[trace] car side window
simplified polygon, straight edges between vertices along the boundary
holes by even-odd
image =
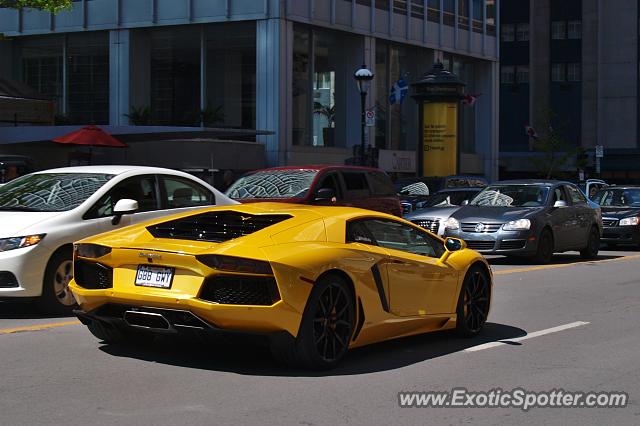
[[[556,187],[554,190],[551,203],[552,207],[554,205],[556,201],[567,201],[566,196],[564,192],[561,187]]]
[[[395,196],[396,194],[395,187],[392,182],[390,178],[386,173],[378,171],[374,171],[366,174],[369,180],[372,195],[377,196]]]
[[[322,177],[322,178],[316,189],[316,194],[321,189],[332,189],[335,195],[338,200],[342,199],[342,193],[340,185],[336,173],[329,173]]]
[[[163,175],[162,179],[164,187],[164,206],[168,209],[211,205],[215,205],[215,199],[212,193],[204,187],[196,183],[183,178],[173,176]]]
[[[377,245],[375,239],[367,228],[364,221],[355,221],[347,223],[346,238],[346,243],[360,243],[364,244]]]
[[[365,174],[359,171],[342,171],[341,173],[344,181],[346,192],[345,196],[349,198],[360,198],[369,197],[370,193]]]
[[[402,251],[424,256],[436,258],[442,256],[444,249],[441,243],[426,232],[392,220],[368,219],[350,224],[351,235],[349,236],[353,242],[361,242],[369,244],[374,244],[385,248]],[[373,240],[371,243],[366,241],[366,239]],[[360,237],[361,241],[357,241]]]
[[[583,204],[587,203],[587,201],[581,191],[576,188],[572,186],[566,186],[567,189],[569,193],[569,195],[573,204]]]
[[[90,208],[83,218],[88,219],[100,218],[113,216],[113,210],[118,200],[125,199],[132,199],[137,201],[139,206],[137,213],[140,212],[159,210],[157,184],[155,176],[151,175],[139,176],[126,179],[118,183],[112,188]]]

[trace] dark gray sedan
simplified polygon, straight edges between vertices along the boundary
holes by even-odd
[[[445,225],[445,235],[464,239],[468,247],[485,254],[497,254],[528,257],[539,263],[549,263],[555,252],[578,250],[583,258],[591,259],[597,257],[600,237],[602,233],[602,220],[600,210],[591,206],[584,195],[573,183],[554,181],[518,180],[498,182],[490,185],[481,192],[467,205],[454,212]]]
[[[623,245],[631,245],[640,248],[640,187],[636,186],[617,186],[604,188],[595,194],[593,198],[601,207],[602,211],[604,230],[602,242],[610,246]]]

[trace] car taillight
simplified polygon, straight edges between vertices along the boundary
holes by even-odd
[[[85,244],[82,243],[74,245],[74,251],[77,256],[92,259],[99,258],[108,254],[112,251],[112,248],[95,244]]]
[[[212,268],[224,271],[233,272],[243,272],[247,273],[271,275],[274,273],[269,262],[231,256],[215,255],[199,255],[195,258],[202,263]]]

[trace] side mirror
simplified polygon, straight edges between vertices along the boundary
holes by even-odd
[[[335,191],[331,188],[321,188],[317,191],[315,201],[331,201],[335,196]]]
[[[112,221],[112,225],[118,225],[123,215],[131,214],[138,210],[139,206],[138,202],[136,200],[128,199],[121,199],[117,201],[114,207],[114,215]]]
[[[567,205],[566,201],[560,200],[559,200],[555,202],[553,207],[556,208],[562,208],[567,207]]]
[[[458,251],[462,250],[466,248],[466,244],[463,240],[456,238],[447,238],[444,245],[445,249],[445,252],[439,260],[440,263],[444,263],[449,257],[452,253]]]
[[[468,205],[469,204],[469,200],[465,200],[463,201],[462,201],[461,205],[464,206]]]

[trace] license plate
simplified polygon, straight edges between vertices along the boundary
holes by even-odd
[[[165,288],[167,289],[171,287],[172,280],[174,272],[174,268],[166,267],[160,267],[144,265],[138,265],[135,283],[136,286],[142,286],[160,288]]]

